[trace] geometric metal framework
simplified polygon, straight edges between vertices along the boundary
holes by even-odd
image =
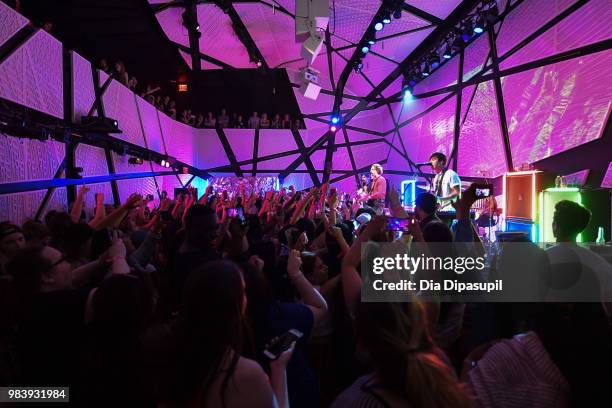
[[[394,81],[420,52],[417,45],[409,55],[397,61],[386,61],[387,70],[384,75],[373,78],[365,70],[348,78],[346,85],[358,79],[370,88],[365,92],[344,92],[335,80],[341,78],[337,74],[347,67],[351,67],[350,55],[363,33],[356,34],[353,41],[343,41],[331,23],[325,35],[325,49],[317,60],[328,69],[329,87],[324,87],[319,98],[333,99],[338,94],[348,107],[340,110],[344,123],[332,138],[325,125],[325,130],[295,131],[284,133],[295,140],[295,147],[284,151],[265,152],[262,143],[262,131],[253,130],[253,151],[246,157],[240,154],[228,139],[229,130],[217,129],[218,137],[229,163],[200,170],[179,161],[191,174],[205,178],[214,173],[226,173],[238,175],[252,175],[278,173],[282,179],[292,174],[305,174],[315,186],[326,180],[333,183],[355,179],[370,166],[367,153],[359,158],[357,152],[374,147],[384,148],[389,154],[371,159],[383,163],[390,162],[390,154],[403,160],[399,169],[384,170],[389,174],[415,175],[413,146],[406,146],[400,131],[455,97],[452,139],[453,146],[450,158],[452,166],[456,169],[464,152],[460,151],[461,128],[465,123],[475,99],[479,84],[491,83],[495,94],[495,113],[503,143],[504,169],[516,165],[510,146],[507,112],[501,85],[502,78],[528,71],[551,64],[571,60],[612,49],[612,39],[608,38],[516,64],[507,64],[508,60],[588,4],[590,0],[578,0],[549,19],[538,28],[499,55],[497,45],[498,37],[507,17],[527,0],[501,1],[499,24],[479,39],[488,42],[488,53],[481,62],[479,70],[469,77],[464,77],[465,52],[456,55],[457,75],[451,85],[427,88],[414,94],[415,101],[436,97],[436,101],[423,110],[407,116],[393,109],[401,103],[401,91],[393,87]],[[65,154],[52,179],[48,180],[0,184],[0,194],[48,189],[37,212],[41,215],[55,188],[66,187],[69,203],[73,199],[77,185],[83,183],[114,183],[131,178],[175,175],[177,172],[155,171],[151,165],[151,172],[113,174],[112,154],[106,154],[109,175],[88,177],[82,180],[69,177],[75,172],[74,152],[77,145],[88,144],[102,148],[134,152],[143,155],[161,155],[146,145],[142,147],[106,134],[80,134],[78,138],[66,137],[63,131],[52,131],[51,137],[66,144]],[[421,13],[422,25],[387,35],[390,37],[406,39],[449,23],[457,15],[453,12],[446,17],[436,20]],[[0,63],[34,34],[29,25],[18,31],[0,46]],[[69,129],[74,126],[70,109],[71,80],[64,80],[64,119],[46,118],[60,129]],[[303,117],[313,126],[319,123],[327,125],[333,105],[321,103],[318,111],[309,110]],[[112,81],[98,82],[97,71],[93,70],[93,81],[96,85],[96,101],[88,113],[105,114],[101,99]],[[369,111],[377,112],[389,119],[376,118],[382,126],[375,128],[365,126],[358,118]],[[314,160],[329,152],[333,159],[338,151],[346,151],[346,160],[342,163],[328,161],[329,165]],[[69,53],[64,53],[64,78],[71,78]],[[603,148],[609,148],[611,139],[609,135],[596,142]],[[597,146],[576,146],[576,151],[597,151]],[[276,11],[286,16],[294,16],[286,7],[276,7]],[[368,55],[383,61],[384,54],[373,51]],[[236,4],[229,4],[239,15],[243,12]],[[418,11],[405,4],[408,12],[418,15]],[[185,2],[173,1],[172,6],[184,7]],[[151,6],[159,9],[171,6],[167,3]],[[14,106],[6,100],[0,100],[0,106]],[[282,163],[278,168],[271,168],[269,163]],[[263,49],[253,34],[253,43]],[[459,7],[469,8],[468,2],[463,2]],[[558,157],[565,158],[570,153],[562,152]],[[252,24],[244,24],[245,29],[252,30]],[[3,124],[3,133],[12,133]],[[271,7],[267,2],[249,2],[260,4]],[[225,69],[236,69],[228,63]],[[603,172],[590,172],[600,177]],[[609,122],[605,131],[611,131]],[[163,151],[168,154],[164,142]],[[353,137],[358,133],[364,137]],[[213,60],[216,56],[206,56]]]
[[[462,153],[459,148],[462,127],[471,108],[479,85],[491,81],[494,89],[497,119],[502,142],[504,168],[510,171],[516,164],[513,160],[501,78],[567,60],[577,58],[612,48],[612,39],[607,39],[507,68],[503,67],[504,62],[541,36],[588,4],[590,0],[578,0],[547,21],[511,48],[498,55],[497,38],[506,18],[528,0],[498,0],[499,18],[495,27],[477,38],[487,40],[489,51],[481,65],[480,71],[464,81],[463,70],[465,56],[463,51],[452,57],[458,61],[457,77],[454,84],[414,94],[414,100],[445,95],[425,110],[410,117],[401,117],[391,108],[402,100],[400,89],[389,94],[388,89],[414,61],[429,51],[436,38],[454,26],[465,14],[470,12],[478,2],[471,0],[456,2],[457,6],[443,18],[418,7],[422,2],[405,2],[403,8],[405,12],[422,20],[422,24],[407,30],[391,33],[389,37],[409,39],[427,30],[432,32],[399,62],[376,50],[371,50],[364,62],[371,58],[385,61],[387,74],[372,80],[366,72],[352,73],[352,68],[359,53],[358,46],[371,26],[382,4],[361,0],[360,4],[371,4],[370,19],[366,24],[349,18],[339,19],[344,25],[354,24],[359,31],[352,40],[340,37],[331,20],[324,39],[325,50],[317,58],[327,72],[330,87],[321,89],[321,96],[334,96],[334,105],[321,104],[322,111],[304,113],[303,117],[312,124],[328,124],[332,112],[337,111],[342,115],[342,125],[337,135],[325,130],[318,135],[309,132],[310,144],[305,143],[299,132],[294,132],[298,149],[271,155],[277,158],[300,155],[283,169],[278,169],[281,179],[293,173],[309,173],[313,185],[319,185],[321,181],[336,181],[357,176],[366,166],[359,168],[353,156],[353,148],[365,144],[375,146],[386,144],[389,153],[397,154],[405,160],[404,174],[416,172],[411,155],[411,146],[405,146],[400,133],[403,128],[434,110],[452,98],[456,99],[450,164],[456,169]],[[370,111],[381,112],[382,108],[388,115],[388,120],[380,119],[381,124],[390,124],[392,128],[376,130],[351,123],[355,118]],[[252,165],[251,174],[270,173],[268,169],[260,171],[257,164],[271,157],[257,157],[251,159],[207,170],[214,171],[228,171],[234,166]],[[247,1],[275,8],[277,12],[295,18],[289,7],[293,0],[263,1]],[[346,148],[351,170],[338,169],[334,153],[340,148]],[[371,90],[358,93],[344,91],[351,79],[367,84]],[[244,14],[244,9],[236,7],[241,17],[247,20],[246,26],[255,33],[262,22]],[[326,156],[322,167],[314,166],[311,160],[314,154],[325,150]],[[352,131],[371,136],[368,140],[351,140]],[[177,2],[152,5],[156,12]],[[461,95],[473,86],[470,98],[464,99]],[[299,64],[300,58],[294,58],[284,65]],[[351,102],[349,108],[342,108],[340,101]],[[261,48],[267,44],[254,42]],[[331,174],[341,174],[333,180]],[[297,170],[302,165],[306,166],[304,170]],[[234,69],[225,65],[224,69]],[[343,1],[337,0],[339,6]]]

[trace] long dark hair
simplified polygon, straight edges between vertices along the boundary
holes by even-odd
[[[358,343],[365,348],[375,371],[385,390],[407,402],[414,407],[469,407],[471,403],[438,355],[441,353],[434,345],[427,331],[426,318],[421,303],[413,300],[412,302],[399,303],[385,302],[376,303],[362,302],[358,306],[355,324]]]
[[[249,262],[245,262],[241,264],[246,290],[247,300],[247,317],[250,328],[251,339],[246,339],[244,345],[248,352],[248,356],[255,358],[259,357],[258,353],[263,349],[267,340],[266,335],[268,331],[268,318],[270,309],[274,304],[274,300],[272,290],[264,273],[258,270],[254,265]],[[246,340],[249,340],[247,345]]]
[[[221,398],[224,407],[228,384],[235,371],[242,350],[243,332],[243,317],[242,313],[244,288],[240,270],[235,263],[227,261],[214,261],[194,270],[187,279],[183,295],[183,301],[178,320],[175,325],[171,348],[168,358],[169,369],[166,373],[168,377],[164,383],[167,388],[161,398],[172,405],[181,406],[205,397],[212,384],[222,375]]]

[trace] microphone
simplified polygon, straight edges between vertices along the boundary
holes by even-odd
[[[425,162],[421,163],[416,163],[415,165],[416,167],[427,166],[431,166],[431,163],[429,162]]]

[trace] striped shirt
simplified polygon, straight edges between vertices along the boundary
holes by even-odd
[[[372,380],[372,374],[362,376],[358,379],[348,388],[337,397],[331,406],[331,408],[343,408],[347,407],[356,408],[388,408],[389,404],[377,395],[371,391],[368,385]]]
[[[569,385],[557,366],[553,362],[535,332],[529,332],[523,335],[518,335],[511,339],[502,341],[493,345],[469,372],[468,386],[472,393],[477,407],[515,408],[534,407],[544,408],[549,407],[561,408],[569,406]]]

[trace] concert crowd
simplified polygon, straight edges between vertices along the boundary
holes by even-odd
[[[75,406],[327,407],[536,407],[611,406],[607,386],[612,383],[612,339],[607,309],[600,303],[551,303],[523,304],[440,302],[414,295],[409,302],[361,302],[361,246],[393,241],[407,247],[412,242],[463,242],[477,248],[480,242],[468,214],[477,197],[470,186],[455,204],[456,216],[451,227],[436,217],[436,198],[427,192],[418,197],[412,225],[400,235],[387,230],[387,217],[369,206],[363,196],[342,193],[327,185],[306,190],[257,191],[242,183],[221,192],[208,187],[199,199],[194,189],[171,199],[164,191],[157,200],[134,192],[120,207],[113,207],[98,193],[92,215],[83,206],[89,188],[82,186],[69,212],[48,212],[42,221],[29,220],[20,226],[5,222],[0,224],[0,385],[70,386],[70,402]],[[589,211],[575,203],[563,202],[556,207],[555,224],[558,240],[570,242],[588,222]],[[271,358],[264,353],[291,329],[302,334]],[[408,217],[391,187],[384,203],[394,217]],[[548,270],[552,267],[543,250],[533,246],[533,259],[522,260]]]

